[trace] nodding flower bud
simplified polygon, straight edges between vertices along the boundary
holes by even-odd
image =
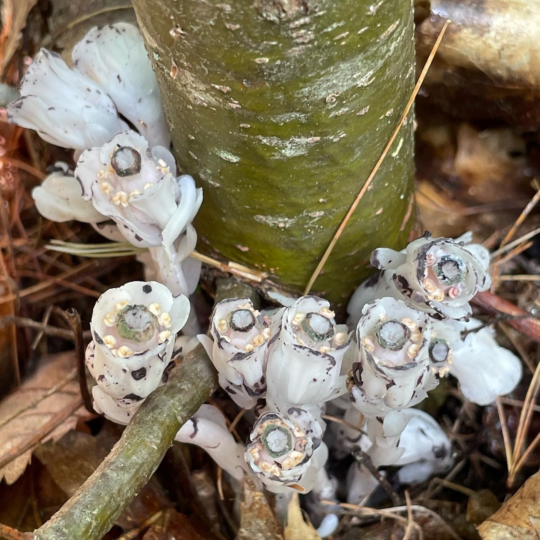
[[[164,147],[156,147],[151,150],[145,138],[132,131],[127,131],[119,134],[101,147],[87,150],[80,156],[75,173],[82,187],[84,199],[92,201],[98,211],[116,222],[120,231],[129,242],[138,247],[163,246],[172,256],[174,243],[180,235],[184,233],[196,214],[202,201],[202,191],[196,189],[193,179],[186,175],[175,179],[176,167],[172,154]]]
[[[471,315],[471,308],[469,302],[475,294],[489,288],[491,280],[487,269],[489,265],[489,252],[482,245],[470,244],[472,237],[469,233],[455,240],[446,238],[434,239],[426,235],[410,243],[402,253],[386,248],[378,248],[372,253],[371,264],[382,272],[360,286],[352,297],[348,307],[351,323],[356,323],[366,303],[382,296],[388,296],[404,300],[412,306],[437,318],[463,319]]]
[[[267,401],[272,407],[283,412],[291,405],[317,404],[333,398],[339,390],[339,377],[343,358],[350,344],[350,337],[346,325],[336,325],[333,312],[329,308],[329,303],[325,300],[312,296],[304,296],[295,302],[293,306],[280,310],[274,317],[275,325],[278,326],[276,339],[271,344],[267,371],[268,391]]]
[[[184,325],[189,315],[190,307],[188,299],[184,296],[174,297],[164,285],[154,282],[132,282],[116,289],[110,289],[99,298],[94,308],[91,324],[93,340],[89,345],[86,352],[86,364],[102,392],[114,400],[115,406],[122,408],[133,408],[159,386],[162,381],[164,373],[172,358],[174,343],[176,334]],[[113,418],[119,414],[111,404],[108,410],[107,400],[99,395],[100,401],[96,406],[107,415]]]
[[[176,435],[175,440],[184,443],[197,445],[206,451],[218,465],[238,481],[242,480],[246,467],[244,456],[245,447],[235,441],[234,437],[227,427],[224,415],[215,407],[204,403],[194,416],[184,424]]]
[[[409,418],[407,425],[400,436],[399,447],[404,449],[403,453],[393,465],[402,467],[397,474],[401,484],[419,484],[424,482],[434,475],[448,471],[453,466],[452,447],[451,442],[439,425],[429,414],[417,409],[408,409],[402,412]]]
[[[426,392],[437,385],[430,362],[429,347],[431,336],[431,320],[428,315],[407,306],[404,302],[390,298],[382,298],[366,305],[357,327],[356,357],[348,383],[349,392],[354,406],[367,417],[379,417],[392,410],[399,410],[413,405],[425,398]]]
[[[434,328],[437,338],[445,341],[452,350],[452,359],[447,368],[452,376],[459,380],[461,393],[469,400],[479,405],[485,406],[495,401],[496,397],[511,393],[519,382],[522,375],[522,363],[513,353],[499,345],[494,338],[495,332],[492,328],[484,327],[482,322],[473,318],[469,322],[447,321],[435,322]]]
[[[80,73],[70,69],[58,54],[42,49],[35,57],[23,79],[19,88],[21,97],[8,105],[7,110],[9,121],[23,127],[36,130],[43,140],[62,147],[81,150],[95,146],[99,146],[110,140],[116,134],[126,128],[126,123],[120,120],[115,105],[104,88]]]
[[[114,102],[118,110],[149,142],[151,146],[163,146],[168,148],[170,144],[170,135],[162,105],[158,83],[140,33],[136,27],[127,23],[117,23],[102,27],[93,27],[75,47],[72,55],[74,68],[102,86]]]
[[[245,458],[251,470],[256,474],[266,486],[275,487],[287,486],[296,487],[310,467],[312,457],[314,449],[312,440],[301,427],[277,412],[270,411],[262,414],[256,423],[250,435],[250,441],[245,452]]]
[[[258,399],[266,395],[266,368],[268,356],[268,346],[271,339],[270,319],[254,309],[251,299],[238,299],[224,300],[216,305],[211,319],[210,332],[212,339],[205,335],[199,335],[198,339],[205,348],[214,365],[220,374],[220,384],[237,404],[244,408],[252,408],[256,403]]]
[[[37,209],[42,216],[56,222],[63,222],[73,220],[88,223],[97,223],[106,221],[107,217],[98,212],[92,203],[84,199],[81,194],[81,187],[79,183],[69,171],[67,164],[58,161],[58,170],[47,176],[40,186],[33,189],[32,193]]]

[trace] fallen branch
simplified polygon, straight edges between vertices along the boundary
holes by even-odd
[[[157,468],[179,429],[198,409],[217,387],[217,377],[214,369],[202,347],[198,346],[172,371],[168,382],[151,394],[125,430],[121,438],[108,456],[68,502],[46,523],[34,533],[34,540],[99,540],[109,531],[123,511],[134,499],[140,490],[148,481]]]
[[[523,310],[517,306],[492,293],[486,291],[477,294],[472,300],[473,303],[488,313],[496,316],[501,315],[509,316],[505,322],[523,334],[540,343],[540,320],[533,315]]]

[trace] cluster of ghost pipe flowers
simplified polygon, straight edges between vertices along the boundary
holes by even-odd
[[[168,149],[171,140],[157,82],[139,30],[131,24],[120,23],[99,28],[93,28],[73,50],[73,70],[56,54],[43,50],[37,55],[20,85],[21,98],[7,106],[10,121],[35,130],[48,142],[76,150],[77,165],[75,175],[80,187],[70,174],[53,173],[33,193],[37,207],[42,215],[56,221],[75,219],[90,223],[107,238],[118,240],[119,235],[137,247],[149,248],[149,258],[140,258],[150,274],[164,283],[176,294],[190,294],[195,290],[201,270],[200,262],[188,259],[197,242],[197,234],[191,224],[202,202],[202,190],[196,188],[193,178],[187,175],[176,178],[176,163]],[[103,224],[107,219],[112,219],[118,227]],[[130,121],[134,132],[118,114]]]
[[[356,324],[366,303],[380,297],[388,296],[407,301],[413,307],[440,319],[444,318],[461,319],[471,316],[471,308],[469,302],[476,294],[489,288],[491,280],[487,269],[489,265],[489,251],[481,245],[470,243],[472,238],[469,233],[456,240],[445,238],[432,239],[428,232],[424,236],[410,243],[404,251],[399,252],[386,248],[376,249],[372,254],[371,263],[374,267],[383,270],[381,274],[370,280],[357,289],[349,304],[350,322]]]
[[[7,109],[9,120],[21,126],[36,130],[41,137],[48,142],[66,148],[82,150],[101,145],[109,141],[113,136],[127,128],[127,124],[119,117],[118,111],[149,140],[151,146],[162,145],[169,147],[170,138],[157,82],[140,33],[136,27],[122,22],[105,27],[91,29],[73,51],[73,70],[55,53],[42,49],[29,68],[19,87],[21,97],[10,104]]]
[[[423,399],[432,382],[432,374],[430,358],[431,320],[428,315],[407,306],[404,302],[390,298],[382,298],[366,305],[357,327],[357,345],[351,376],[348,383],[352,401],[358,410],[370,417],[380,416],[384,413],[413,405]]]
[[[232,299],[222,301],[216,305],[210,323],[210,330],[213,340],[203,334],[198,337],[219,373],[220,384],[237,404],[244,408],[251,409],[256,403],[258,398],[266,396],[266,384],[265,377],[268,354],[268,347],[271,334],[271,319],[254,309],[252,302],[248,299]]]
[[[265,485],[270,487],[293,486],[297,485],[309,468],[314,449],[312,440],[299,425],[294,423],[278,412],[270,411],[261,415],[257,421],[250,435],[250,442],[247,446],[245,453],[245,458],[251,470],[259,476]]]
[[[94,388],[95,405],[97,410],[114,419],[124,415],[130,416],[147,396],[161,384],[167,367],[172,358],[176,334],[186,323],[190,309],[188,298],[182,295],[174,297],[164,285],[156,282],[132,282],[116,289],[110,289],[99,298],[95,306],[91,323],[93,340],[87,348],[86,363],[97,384]]]
[[[277,333],[270,346],[266,377],[268,386],[267,402],[278,410],[283,410],[292,405],[318,404],[328,400],[340,393],[340,372],[343,358],[350,344],[350,337],[346,325],[336,325],[334,315],[327,301],[314,296],[304,296],[295,302],[293,306],[280,310],[274,317]]]

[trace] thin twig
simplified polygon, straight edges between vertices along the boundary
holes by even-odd
[[[72,308],[65,311],[63,310],[58,310],[61,315],[66,321],[73,331],[75,343],[77,369],[80,392],[86,409],[91,413],[95,414],[89,389],[86,376],[85,357],[85,351],[82,326],[80,315],[77,310]]]
[[[495,260],[499,258],[501,254],[505,253],[509,251],[523,243],[529,240],[540,233],[540,228],[537,228],[508,244],[491,253],[490,260]]]
[[[504,247],[514,236],[518,228],[522,225],[526,218],[534,208],[540,199],[540,190],[538,190],[523,210],[504,238],[500,244],[500,248]]]
[[[497,409],[501,426],[502,431],[506,457],[508,470],[511,471],[513,464],[513,453],[506,419],[502,405],[499,397],[497,397],[496,402]]]
[[[347,213],[331,241],[310,279],[304,291],[304,295],[307,295],[311,290],[316,280],[346,227],[355,210],[369,188],[376,174],[384,161],[392,146],[402,126],[414,103],[416,97],[442,40],[450,21],[447,19],[439,35],[429,56],[406,106],[400,119],[396,127],[382,153],[363,186]]]
[[[380,483],[383,488],[388,494],[392,500],[392,502],[396,505],[400,503],[400,499],[390,483],[379,471],[374,465],[369,455],[364,452],[359,448],[354,448],[351,452],[353,456],[360,463],[366,467],[366,468],[371,474]]]
[[[516,274],[512,275],[501,275],[498,277],[499,281],[527,281],[540,282],[540,275],[520,274]]]
[[[42,322],[35,321],[29,318],[21,317],[13,315],[8,315],[0,318],[0,329],[13,324],[17,326],[34,328],[39,330],[45,334],[61,338],[70,341],[74,341],[74,335],[72,331],[55,327],[41,323]]]
[[[4,157],[0,157],[0,163],[5,163],[9,165],[18,169],[23,170],[28,173],[42,181],[46,178],[46,174],[32,166],[20,160],[3,156]]]

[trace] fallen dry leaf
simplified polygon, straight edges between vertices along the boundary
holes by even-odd
[[[483,540],[538,540],[540,536],[540,471],[529,478],[513,497],[506,502],[499,510],[477,528]]]
[[[83,408],[74,366],[74,353],[70,352],[43,358],[37,372],[32,376],[16,391],[0,403],[0,480],[5,477],[7,483],[11,484],[17,480],[24,471],[30,460],[34,447],[48,440],[57,440],[74,428],[79,418],[90,418],[89,413]]]
[[[26,25],[27,16],[38,0],[3,0],[1,11],[1,17],[3,25],[0,35],[0,74],[2,74],[18,47],[22,37],[22,31]]]
[[[244,478],[244,497],[241,503],[241,516],[240,527],[235,540],[284,540],[280,532],[280,527],[268,502],[264,495],[246,475]]]
[[[292,498],[288,508],[288,517],[284,535],[286,540],[320,540],[320,537],[311,523],[305,521],[302,511],[299,504],[299,497],[297,493],[295,493]]]

